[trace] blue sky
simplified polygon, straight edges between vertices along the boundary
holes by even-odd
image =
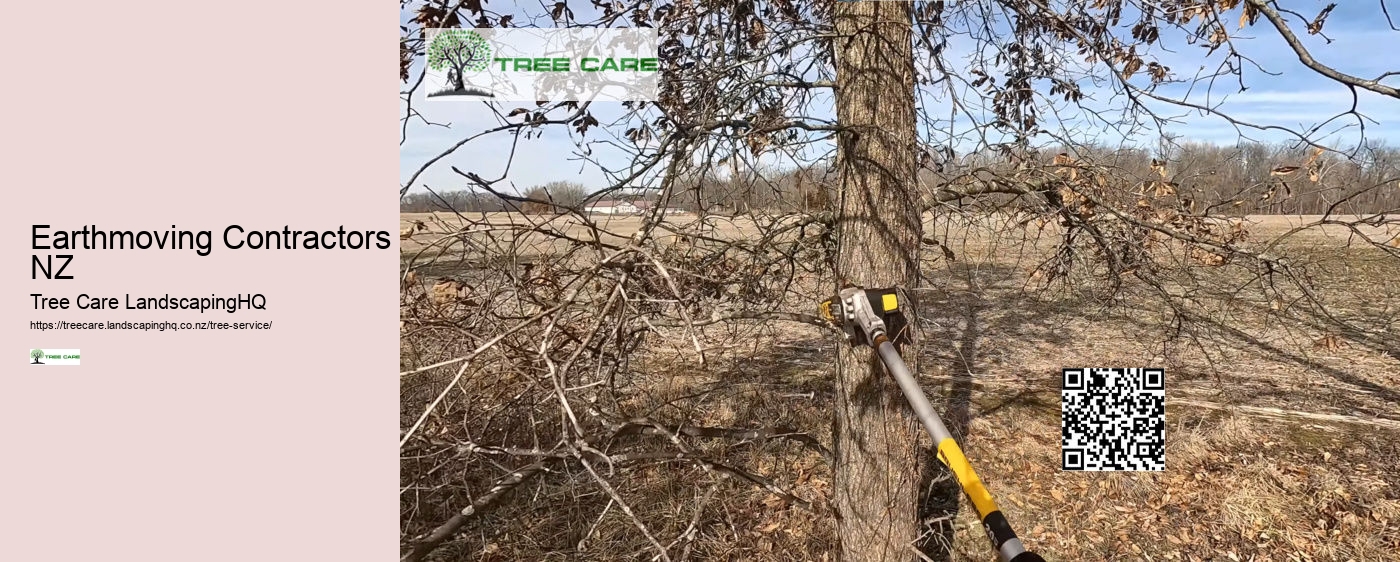
[[[1307,69],[1263,18],[1253,28],[1230,30],[1237,47],[1267,72],[1248,66],[1244,74],[1249,91],[1238,93],[1238,81],[1222,79],[1209,94],[1210,105],[1224,102],[1220,109],[1241,120],[1305,130],[1349,108],[1353,99],[1347,88]],[[568,129],[553,126],[535,138],[519,140],[510,169],[504,168],[512,147],[512,137],[500,133],[472,141],[421,174],[410,191],[420,191],[425,184],[437,190],[461,189],[466,184],[449,166],[475,170],[490,178],[505,175],[517,191],[554,180],[578,181],[594,189],[608,186],[607,178],[591,163],[583,162],[575,153],[582,150]],[[1369,79],[1400,67],[1400,32],[1391,31],[1375,2],[1339,2],[1323,29],[1333,42],[1299,32],[1306,46],[1319,61],[1346,73]],[[448,123],[451,127],[427,126],[414,119],[408,128],[408,140],[401,145],[401,183],[405,181],[427,161],[465,138],[503,123],[485,102],[425,102],[421,88],[414,98],[414,107],[432,122]],[[1223,118],[1157,105],[1164,115],[1180,118],[1181,123],[1168,126],[1166,130],[1187,140],[1234,145],[1241,134]],[[1362,91],[1357,110],[1375,122],[1367,122],[1366,138],[1400,145],[1400,101]],[[1205,60],[1202,47],[1188,45],[1163,33],[1170,53],[1159,48],[1150,53],[1179,77],[1191,77],[1204,65],[1207,73],[1224,59],[1222,51]],[[1112,145],[1123,141],[1122,137],[1105,134],[1104,128],[1073,112],[1060,116],[1079,141],[1096,140]],[[1346,117],[1322,129],[1323,144],[1353,145],[1358,138],[1354,117]],[[1110,90],[1081,81],[1092,107],[1109,108],[1119,104]],[[619,151],[609,151],[607,145],[595,142],[587,147],[596,161],[613,166],[624,164]],[[594,115],[604,123],[623,113],[619,102],[595,102]],[[921,103],[934,115],[948,115],[949,101],[931,93],[921,96]],[[1284,4],[1310,17],[1324,6],[1323,2],[1301,1]],[[831,118],[830,99],[806,109],[805,113],[818,118]],[[1278,133],[1244,130],[1252,140],[1271,141],[1286,138]],[[949,44],[949,57],[955,64],[971,48]],[[1204,105],[1209,97],[1199,84],[1188,99]],[[1161,93],[1179,97],[1187,91],[1184,86],[1172,86]],[[501,115],[522,104],[503,103],[496,106]],[[596,129],[588,135],[594,141],[605,139],[608,133]],[[585,5],[571,5],[581,20],[587,18]],[[966,120],[952,120],[954,131],[967,128]],[[1146,135],[1135,140],[1142,144],[1156,143]],[[1394,76],[1385,83],[1400,86],[1400,76]],[[549,21],[535,23],[548,28]]]

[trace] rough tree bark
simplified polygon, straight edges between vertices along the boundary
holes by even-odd
[[[910,3],[903,2],[841,2],[834,6],[837,118],[842,128],[838,159],[842,189],[838,225],[836,274],[839,281],[869,288],[906,286],[917,280],[917,256],[923,225],[916,186],[914,81]],[[835,495],[842,559],[849,561],[908,561],[915,557],[912,546],[918,534],[917,507],[920,474],[918,428],[895,382],[886,374],[869,347],[838,347],[835,429]],[[910,340],[908,333],[892,334],[895,344],[901,348]],[[909,326],[918,325],[911,316]]]

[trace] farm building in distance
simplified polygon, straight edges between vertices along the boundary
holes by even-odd
[[[629,202],[625,201],[609,199],[602,199],[588,204],[586,208],[587,212],[601,214],[635,214],[639,211],[638,207]]]
[[[655,202],[642,200],[632,201],[613,199],[603,199],[587,204],[586,212],[600,214],[644,214],[654,208]],[[661,209],[661,214],[671,214],[684,213],[682,209],[671,207]]]

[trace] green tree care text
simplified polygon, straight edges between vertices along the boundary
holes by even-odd
[[[654,72],[658,70],[658,58],[606,58],[586,57],[578,60],[577,69],[584,72],[623,71]],[[499,64],[502,71],[553,72],[570,72],[575,70],[575,66],[570,58],[506,58],[498,57],[493,60]]]

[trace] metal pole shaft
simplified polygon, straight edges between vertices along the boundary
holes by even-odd
[[[890,373],[899,385],[911,407],[916,415],[930,434],[935,444],[940,443],[952,437],[921,388],[908,369],[892,343],[883,339],[878,347],[878,352],[882,361]]]
[[[1001,562],[1018,562],[1043,559],[1033,553],[1027,552],[960,449],[893,345],[886,337],[876,337],[878,354],[886,368],[898,383],[912,409],[932,437],[940,460],[954,473],[962,489],[977,511],[986,533]]]

